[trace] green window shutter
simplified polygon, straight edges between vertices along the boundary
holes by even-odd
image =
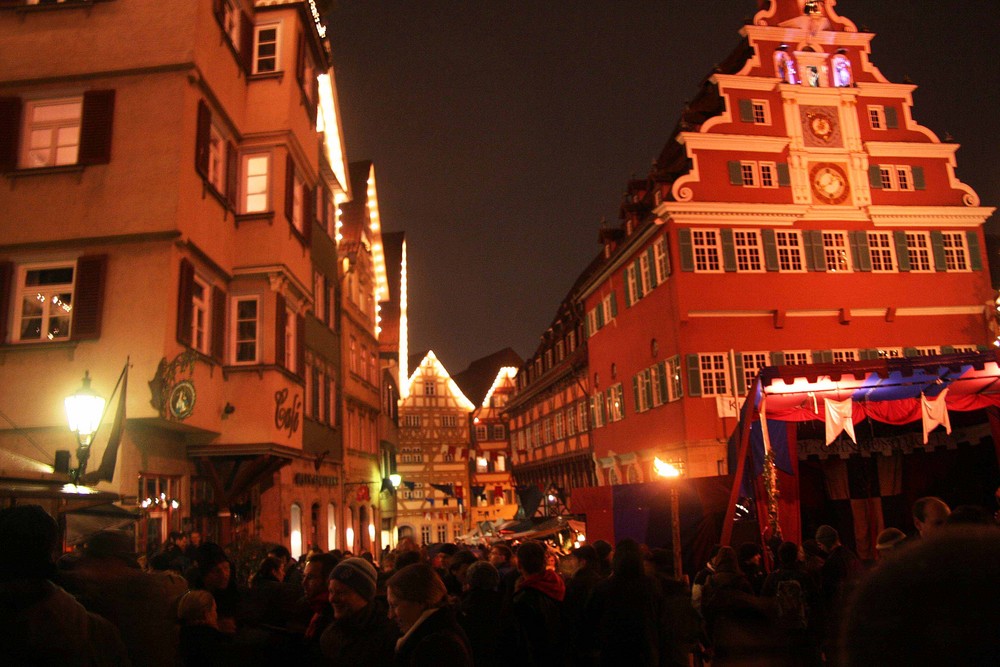
[[[832,363],[833,359],[833,355],[832,350],[811,350],[812,358],[812,363]]]
[[[679,251],[681,266],[681,270],[685,272],[694,272],[694,261],[691,229],[682,228],[678,230]]]
[[[651,245],[646,252],[647,260],[649,271],[651,289],[656,287],[658,285],[656,271],[655,253],[653,248]]]
[[[641,263],[637,258],[632,264],[633,270],[636,278],[635,281],[637,294],[635,300],[637,301],[644,297],[645,293],[642,283]]]
[[[910,358],[919,356],[919,351],[914,347],[904,347],[904,356]]]
[[[952,346],[941,346],[941,353],[942,355],[953,354],[955,353],[954,347]]]
[[[869,175],[870,185],[872,189],[882,189],[881,170],[880,165],[874,164],[869,166]]]
[[[852,258],[855,270],[867,272],[871,270],[871,258],[867,235],[866,231],[857,230],[849,232],[851,245]]]
[[[779,267],[778,256],[775,238],[775,233],[773,229],[766,228],[761,230],[761,235],[764,251],[765,264],[767,271],[778,271]]]
[[[630,278],[631,272],[631,267],[627,267],[623,273],[624,293],[626,306],[627,308],[631,307],[634,302],[634,299],[631,290]]]
[[[733,237],[733,229],[723,228],[720,231],[722,246],[723,264],[725,272],[736,272],[736,252]]]
[[[870,349],[861,349],[859,352],[859,360],[879,360],[879,354],[878,349],[868,348]]]
[[[611,292],[610,298],[611,304],[611,311],[612,317],[616,317],[618,313],[618,309],[616,296],[616,292]]]
[[[941,272],[946,271],[946,258],[942,232],[938,231],[931,231],[930,235],[935,266],[935,270]]]
[[[638,380],[638,375],[632,377],[632,381],[634,397],[634,408],[637,413],[641,411],[640,406]]]
[[[597,328],[598,330],[602,328],[605,324],[604,317],[604,313],[603,304],[599,303],[596,308]]]
[[[900,271],[910,271],[909,255],[905,230],[895,230],[893,234],[896,252],[898,267]]]
[[[981,254],[978,233],[975,231],[967,231],[966,236],[971,269],[974,271],[981,271],[983,267],[982,266]]]
[[[784,365],[785,361],[785,356],[783,351],[775,351],[770,353],[770,365],[775,366],[779,366]]]
[[[750,123],[754,122],[753,107],[752,101],[748,99],[740,99],[738,103],[739,107],[740,118],[741,122]]]
[[[888,107],[884,107],[884,111],[886,120],[886,125],[888,129],[898,129],[898,121],[897,112],[895,107]]]
[[[977,351],[982,352],[990,351],[993,349],[991,346],[983,345],[977,345]]]
[[[686,359],[688,382],[688,394],[691,396],[701,396],[702,392],[700,378],[700,363],[698,354],[687,354]]]
[[[742,353],[736,352],[734,355],[734,380],[733,385],[736,389],[736,396],[743,396],[747,391],[745,376],[745,370]]]
[[[803,235],[806,250],[807,268],[812,271],[826,272],[827,268],[823,242],[822,230],[804,230]]]
[[[786,163],[777,163],[778,183],[779,187],[790,187],[790,180],[789,165]]]
[[[913,185],[915,190],[925,190],[926,188],[924,168],[920,166],[912,166]]]
[[[585,315],[584,320],[585,336],[588,338],[593,335],[590,324],[590,318]]]
[[[742,171],[740,161],[728,161],[728,167],[731,185],[743,186]]]

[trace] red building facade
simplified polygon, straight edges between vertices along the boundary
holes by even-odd
[[[649,481],[654,456],[680,463],[692,477],[726,472],[726,441],[736,422],[739,406],[758,369],[764,366],[930,355],[982,349],[992,340],[987,325],[994,309],[981,226],[995,209],[982,207],[975,192],[955,176],[957,144],[944,142],[912,117],[912,84],[889,82],[869,59],[871,38],[824,2],[774,1],[741,30],[742,42],[704,83],[681,117],[648,178],[630,181],[621,211],[621,228],[604,232],[604,260],[577,292],[584,312],[588,354],[590,433],[600,484]]]

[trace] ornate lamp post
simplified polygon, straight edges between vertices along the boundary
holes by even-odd
[[[681,471],[670,463],[664,462],[657,457],[653,460],[655,472],[660,476],[670,480],[671,516],[672,539],[674,568],[674,575],[679,581],[682,577],[682,553],[680,535],[679,494],[678,481],[681,475]]]
[[[89,371],[85,371],[81,388],[71,395],[65,398],[65,407],[70,430],[76,434],[78,443],[77,455],[78,467],[70,471],[74,483],[78,483],[81,477],[85,474],[90,453],[90,446],[103,417],[106,400],[91,389]]]

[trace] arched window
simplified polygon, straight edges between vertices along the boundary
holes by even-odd
[[[347,524],[345,534],[346,548],[350,551],[354,552],[355,532],[354,526],[355,524],[354,509],[349,507],[346,519]]]
[[[336,507],[333,503],[329,503],[327,510],[327,532],[328,550],[332,550],[338,548],[337,541],[337,530]]]
[[[786,51],[778,49],[775,53],[774,58],[776,75],[784,82],[797,85],[798,81],[795,64],[793,60]]]
[[[291,556],[296,559],[300,558],[303,552],[302,537],[302,510],[299,504],[292,504],[290,510],[290,548]]]
[[[853,81],[850,61],[842,52],[832,57],[833,83],[835,87],[852,87]]]

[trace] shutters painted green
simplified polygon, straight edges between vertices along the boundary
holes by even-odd
[[[833,354],[832,350],[811,350],[812,358],[812,363],[833,363]]]
[[[898,267],[900,271],[910,271],[909,254],[905,230],[894,230],[893,233]]]
[[[744,396],[747,390],[745,375],[745,370],[742,353],[736,352],[734,355],[734,381],[733,385],[736,389],[736,394],[739,396]]]
[[[954,354],[955,350],[953,346],[941,346],[941,355]]]
[[[630,280],[630,275],[634,275],[632,267],[627,267],[623,273],[623,284],[626,307],[628,308],[632,306],[636,299],[633,297]]]
[[[778,183],[779,187],[790,187],[790,180],[789,165],[786,163],[777,163]]]
[[[912,357],[916,357],[920,356],[917,348],[913,347],[904,347],[904,356],[909,358]]]
[[[657,377],[656,381],[659,383],[661,399],[666,403],[669,399],[667,379],[667,367],[666,362],[660,362],[654,367]]]
[[[681,264],[681,270],[685,272],[694,272],[694,261],[691,229],[681,228],[678,232],[679,252]]]
[[[741,163],[738,161],[728,161],[728,167],[731,185],[736,185],[743,186],[742,170]]]
[[[870,348],[859,350],[859,360],[877,360],[880,358],[878,349]]]
[[[884,107],[884,111],[886,122],[886,127],[889,129],[898,129],[898,120],[896,108],[888,106]]]
[[[943,235],[941,231],[931,231],[930,235],[935,267],[936,271],[941,272],[946,271],[947,267],[946,257],[943,239]]]
[[[688,394],[693,397],[697,396],[701,396],[702,392],[701,384],[699,354],[687,354],[686,360],[688,383]]]
[[[596,307],[597,329],[601,329],[605,325],[604,315],[604,311],[603,304],[599,303]]]
[[[924,168],[920,166],[914,166],[911,171],[912,171],[914,190],[925,190],[926,188]]]
[[[882,189],[882,185],[880,165],[874,164],[869,166],[869,175],[870,185],[872,189]]]
[[[738,103],[739,107],[740,118],[741,122],[750,123],[754,122],[753,107],[752,101],[748,99],[740,99]]]
[[[632,381],[634,398],[634,409],[636,413],[641,412],[640,407],[639,393],[638,380],[638,375],[632,377]]]
[[[853,264],[856,270],[866,272],[871,271],[871,261],[870,250],[868,242],[867,232],[860,230],[854,230],[849,233],[850,237],[851,248]]]
[[[765,268],[769,271],[779,271],[779,266],[778,256],[775,238],[775,230],[766,228],[761,230],[761,237],[764,249]]]
[[[734,234],[732,229],[726,228],[720,229],[722,245],[723,264],[725,272],[735,272],[737,268],[736,265],[736,252],[733,238]]]
[[[970,262],[970,266],[973,271],[981,271],[983,267],[982,268],[981,252],[977,231],[967,231],[966,236]]]
[[[636,294],[635,299],[637,301],[644,297],[645,293],[642,281],[641,261],[637,258],[632,264],[632,269],[635,275]]]
[[[770,365],[777,366],[784,365],[785,361],[785,356],[783,351],[774,351],[770,353]]]
[[[656,267],[654,248],[651,246],[647,248],[646,254],[649,271],[650,283],[651,289],[656,287],[658,285]]]
[[[645,397],[645,404],[648,410],[653,404],[653,387],[652,383],[655,379],[652,377],[655,373],[655,366],[651,369],[646,369],[642,371],[646,377],[646,381],[644,389]]]
[[[612,291],[610,295],[611,310],[611,314],[613,318],[617,316],[618,312],[618,309],[616,296],[616,292]]]
[[[804,230],[803,234],[806,252],[807,268],[812,271],[826,272],[827,268],[823,241],[823,232],[819,230]]]

